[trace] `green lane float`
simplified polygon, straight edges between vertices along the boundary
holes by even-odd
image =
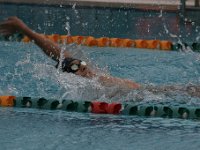
[[[194,119],[200,119],[200,107],[183,104],[158,103],[132,103],[128,102],[124,103],[120,103],[114,102],[110,103],[98,101],[84,101],[62,100],[55,99],[37,98],[25,97],[5,96],[0,96],[0,106],[3,107],[9,107],[32,108],[42,109],[55,110],[59,110],[75,112],[84,112],[100,114],[105,114],[124,115],[128,115],[146,117],[156,117],[171,118]]]
[[[69,111],[84,112],[88,112],[88,109],[90,105],[90,102],[88,101],[81,101],[63,100],[60,104],[59,100],[53,99],[40,98],[22,97],[17,97],[11,98],[10,97],[7,99],[11,99],[13,98],[13,105],[10,106],[16,107],[29,108],[47,109],[52,110],[54,110],[59,109]],[[6,104],[6,96],[4,99],[0,97],[4,102],[4,104]],[[9,106],[11,105],[7,105],[8,107]],[[5,106],[6,106],[6,105],[2,105]],[[1,106],[1,102],[0,104]]]
[[[192,43],[192,50],[196,52],[200,52],[200,43]]]

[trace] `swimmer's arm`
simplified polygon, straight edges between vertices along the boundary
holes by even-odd
[[[193,97],[200,97],[200,86],[198,85],[171,85],[155,86],[151,85],[149,86],[144,86],[143,89],[147,90],[153,93],[154,94],[160,94],[175,93],[179,92],[188,94],[189,95]]]
[[[100,76],[99,78],[99,82],[104,86],[109,86],[107,87],[112,86],[118,86],[119,88],[128,89],[139,89],[140,87],[140,85],[139,84],[134,82],[130,80],[124,79],[119,78],[110,76]]]
[[[19,18],[15,17],[9,17],[8,19],[0,23],[0,33],[5,35],[9,35],[14,33],[17,32],[23,33],[23,34],[27,36],[37,44],[44,52],[46,54],[52,58],[53,59],[57,61],[58,61],[60,57],[60,53],[61,49],[58,44],[55,43],[50,40],[42,35],[33,31],[22,21]],[[71,56],[69,52],[65,51],[64,57],[69,57]]]
[[[42,35],[38,33],[32,31],[30,28],[27,27],[22,29],[23,34],[27,36],[37,44],[43,51],[43,52],[54,60],[58,61],[60,57],[60,51],[61,51],[59,46],[55,43],[51,41]]]

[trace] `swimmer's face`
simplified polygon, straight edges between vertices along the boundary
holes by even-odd
[[[73,69],[73,73],[77,75],[79,75],[83,77],[91,78],[94,77],[95,74],[94,74],[90,68],[88,68],[87,64],[83,61],[75,60],[73,61],[72,61],[70,65],[71,69],[72,71]]]

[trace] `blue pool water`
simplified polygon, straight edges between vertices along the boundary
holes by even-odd
[[[25,149],[29,150],[38,149],[85,149],[90,150],[107,149],[112,150],[121,149],[126,150],[139,149],[145,149],[152,150],[157,149],[161,150],[188,149],[198,149],[200,145],[199,141],[200,125],[199,120],[168,119],[158,118],[142,118],[135,116],[124,116],[102,115],[74,113],[59,111],[53,111],[32,109],[12,108],[0,108],[0,144],[2,149]],[[113,99],[105,99],[101,94],[106,91],[96,81],[92,81],[69,74],[64,74],[55,69],[55,63],[51,59],[44,55],[38,47],[31,43],[27,44],[15,42],[0,42],[0,95],[8,95],[23,96],[65,98],[80,100],[92,100],[97,97],[101,100],[109,101],[138,101],[137,97],[144,97],[139,101],[157,101],[184,102],[194,105],[199,105],[200,99],[181,92],[178,93],[174,92],[166,94],[154,94],[147,90],[139,91],[131,91],[125,94],[122,92],[121,98],[117,97]],[[77,47],[71,52],[82,52],[81,57],[86,57],[90,59],[90,63],[101,68],[101,71],[123,78],[128,78],[144,85],[155,85],[159,86],[166,85],[185,85],[192,84],[196,85],[200,84],[200,54],[192,52],[167,52],[152,50],[116,48],[99,48]]]

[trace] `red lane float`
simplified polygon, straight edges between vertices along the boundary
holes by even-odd
[[[94,101],[92,102],[91,103],[91,112],[94,113],[105,114],[107,112],[108,104],[109,103],[104,102]]]
[[[110,103],[99,101],[78,101],[68,100],[62,99],[64,100],[54,99],[47,99],[42,97],[40,98],[25,97],[5,96],[0,96],[0,106],[4,107],[8,107],[31,108],[43,109],[56,110],[61,110],[75,112],[89,112],[99,114],[106,114],[129,115],[133,115],[151,117],[177,118],[190,119],[200,119],[200,108],[199,106],[195,106],[183,104],[181,103],[177,105],[177,103],[174,104],[166,102],[167,103],[159,102],[153,102],[135,103],[137,102],[120,103],[114,102]]]
[[[91,112],[93,113],[104,114],[119,114],[122,107],[122,104],[118,103],[111,103],[109,104],[105,102],[93,101],[95,102],[91,102],[91,110],[92,108]]]
[[[110,114],[120,114],[120,112],[122,109],[122,104],[113,102],[114,103],[109,104],[107,109],[107,113]]]

